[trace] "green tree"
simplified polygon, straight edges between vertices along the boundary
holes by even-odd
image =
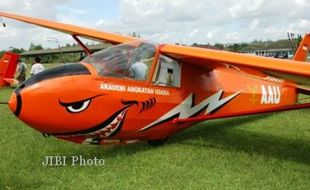
[[[297,46],[299,46],[303,38],[302,39],[302,35],[298,34],[295,40],[297,44]]]
[[[12,47],[10,51],[14,53],[16,53],[20,54],[26,51],[25,49],[21,48],[16,48]]]
[[[0,58],[4,55],[5,51],[0,51]]]
[[[215,43],[213,47],[217,49],[222,50],[224,49],[224,45],[219,43]]]
[[[245,43],[236,43],[232,44],[229,44],[227,47],[228,50],[234,52],[241,52],[241,50],[249,46],[249,44]]]
[[[141,35],[139,33],[135,32],[131,33],[128,35],[130,36],[138,38],[141,38]]]
[[[44,49],[41,44],[35,45],[37,44],[31,43],[29,49],[29,51],[38,50],[43,50]]]

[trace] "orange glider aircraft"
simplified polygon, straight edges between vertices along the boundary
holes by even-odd
[[[310,94],[310,64],[305,62],[310,45],[310,34],[305,36],[293,60],[283,60],[229,52],[167,44],[155,44],[139,39],[118,34],[103,32],[76,26],[40,19],[0,12],[0,16],[29,23],[70,34],[85,51],[89,55],[79,63],[65,65],[50,69],[35,75],[21,84],[12,95],[9,101],[9,107],[20,120],[47,136],[51,135],[58,138],[79,143],[93,144],[126,143],[141,141],[147,141],[152,144],[161,143],[172,135],[189,127],[196,122],[214,119],[270,112],[309,108],[310,103],[298,104],[298,94]],[[80,41],[79,37],[89,38],[110,43],[114,45],[98,52],[93,53]]]
[[[10,52],[6,52],[2,57],[0,60],[0,88],[4,86],[9,86],[14,83],[16,83],[16,80],[14,79],[14,75],[17,67],[19,56],[21,55]]]

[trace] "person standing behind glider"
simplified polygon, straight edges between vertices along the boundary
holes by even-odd
[[[26,78],[26,71],[27,67],[25,63],[23,62],[21,61],[23,60],[19,60],[18,63],[18,68],[17,72],[18,74],[17,79],[19,82],[20,83],[24,82]]]
[[[38,56],[37,58],[36,56],[35,61],[31,68],[31,73],[30,71],[31,76],[32,76],[41,72],[45,70],[44,66],[41,64],[41,60]]]

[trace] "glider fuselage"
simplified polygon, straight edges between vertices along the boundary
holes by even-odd
[[[296,102],[296,85],[290,82],[273,78],[255,70],[233,66],[223,63],[218,63],[207,69],[202,69],[182,61],[160,55],[158,47],[154,46],[154,52],[149,60],[147,74],[145,80],[136,80],[130,76],[129,69],[133,56],[138,56],[132,50],[124,52],[127,57],[115,70],[115,61],[124,60],[119,58],[112,60],[117,56],[110,53],[121,54],[114,49],[104,51],[105,59],[96,55],[79,63],[58,67],[34,76],[23,83],[16,89],[9,102],[10,107],[17,117],[28,125],[42,133],[78,143],[102,144],[113,143],[126,143],[144,140],[153,140],[164,139],[192,125],[194,123],[174,123],[175,118],[186,119],[206,115],[211,115],[215,118],[218,116],[229,115],[241,112],[253,112],[257,110],[268,109],[290,105]],[[113,69],[109,65],[108,61],[113,62]],[[100,65],[97,64],[100,59]]]

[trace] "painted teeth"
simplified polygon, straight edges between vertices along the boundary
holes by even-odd
[[[127,110],[127,109],[122,112],[116,117],[114,119],[111,123],[102,129],[86,134],[83,134],[82,136],[87,135],[99,135],[101,138],[108,137],[114,132],[117,130],[120,125],[121,122],[124,117]],[[72,136],[81,136],[81,135],[82,134],[78,134],[74,135],[69,135],[63,137]]]
[[[100,134],[104,136],[104,137],[108,137],[109,136],[118,129],[119,126],[125,114],[126,110],[124,111],[117,116],[110,124],[102,129],[97,131],[91,134]]]

